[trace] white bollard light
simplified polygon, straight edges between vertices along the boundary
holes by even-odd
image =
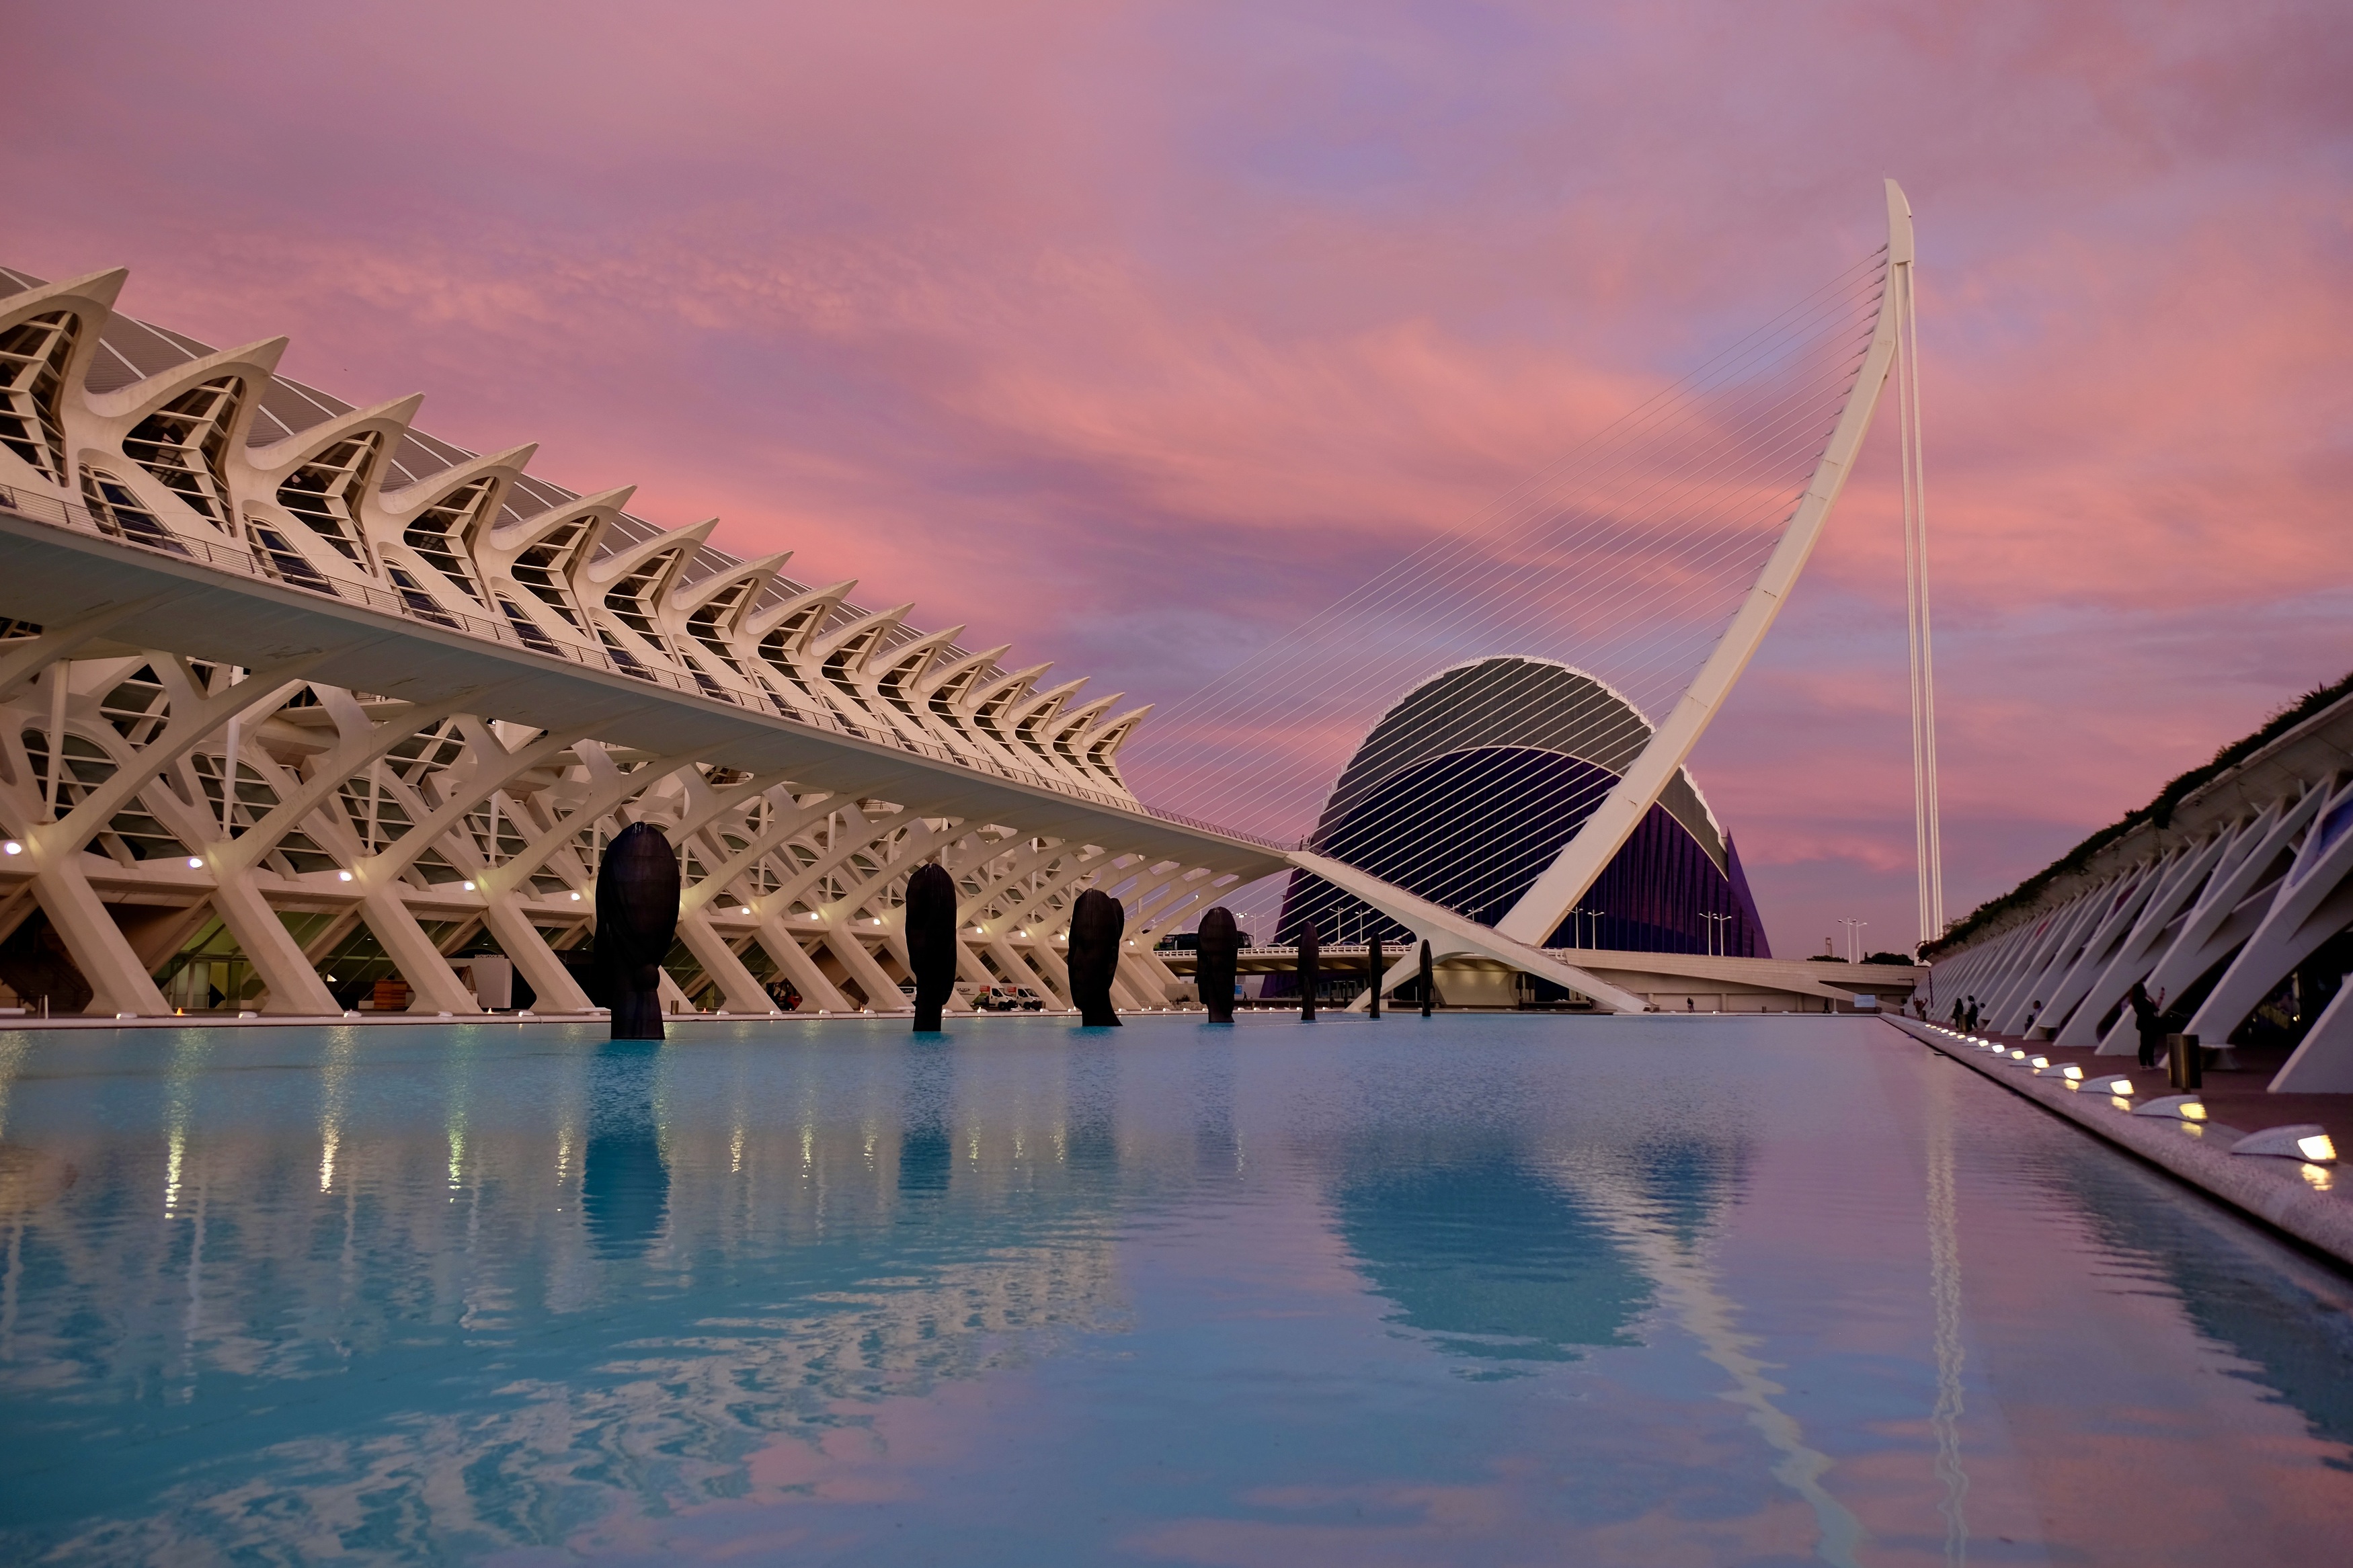
[[[2287,1158],[2315,1164],[2333,1164],[2337,1157],[2332,1138],[2320,1124],[2298,1123],[2261,1130],[2240,1140],[2232,1149],[2231,1153]]]

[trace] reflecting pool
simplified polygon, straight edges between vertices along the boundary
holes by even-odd
[[[1873,1019],[1409,1016],[1212,1026],[1171,1016],[1095,1032],[1041,1017],[971,1020],[928,1042],[884,1021],[691,1026],[666,1046],[618,1046],[557,1026],[0,1034],[0,1561],[104,1563],[311,1562],[1368,1564],[1911,1563],[2322,1563],[2341,1560],[2353,1500],[2353,1289],[2327,1269]]]

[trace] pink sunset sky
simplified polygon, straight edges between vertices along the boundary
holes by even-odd
[[[2309,688],[2353,669],[2346,500],[2353,479],[2352,30],[2325,4],[1337,4],[389,5],[187,6],[85,0],[29,6],[11,21],[6,264],[50,278],[128,264],[125,309],[220,344],[290,332],[285,371],[360,403],[422,390],[426,429],[480,450],[538,440],[535,471],[585,491],[635,482],[639,513],[673,526],[720,514],[719,544],[744,554],[790,547],[801,579],[861,578],[862,603],[892,605],[1143,700],[1171,701],[1574,446],[1613,416],[1880,243],[1883,175],[1902,179],[1918,214],[1949,913],[1962,914]],[[1883,422],[1794,601],[1692,765],[1741,847],[1778,952],[1816,952],[1841,917],[1866,918],[1873,947],[1915,938],[1901,551],[1891,421]]]

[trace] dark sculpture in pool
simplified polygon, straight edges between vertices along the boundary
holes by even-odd
[[[1222,905],[1212,908],[1202,916],[1198,928],[1197,989],[1211,1022],[1232,1023],[1237,960],[1240,946],[1240,933],[1231,911]]]
[[[677,852],[659,830],[641,821],[628,826],[609,842],[600,861],[596,887],[596,958],[611,1001],[611,1039],[664,1039],[664,1026],[659,997],[660,963],[674,942],[681,885]]]
[[[1081,1010],[1082,1026],[1121,1027],[1110,994],[1124,934],[1124,912],[1119,901],[1098,889],[1090,889],[1081,894],[1074,907],[1070,930],[1067,958],[1072,1000]]]
[[[956,961],[957,887],[953,877],[937,862],[929,862],[916,868],[907,882],[904,909],[906,944],[915,988],[913,1031],[920,1033],[938,1032],[942,1026],[942,1011],[952,995]]]

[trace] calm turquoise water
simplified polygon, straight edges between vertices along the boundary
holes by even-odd
[[[2353,1345],[2347,1281],[1872,1020],[1403,1017],[1210,1027],[1172,1017],[1098,1034],[1050,1018],[986,1020],[925,1044],[884,1023],[700,1028],[663,1047],[617,1047],[557,1026],[0,1036],[0,1560],[114,1563],[316,1562],[1369,1564],[1849,1563],[2340,1563],[2353,1507]]]

